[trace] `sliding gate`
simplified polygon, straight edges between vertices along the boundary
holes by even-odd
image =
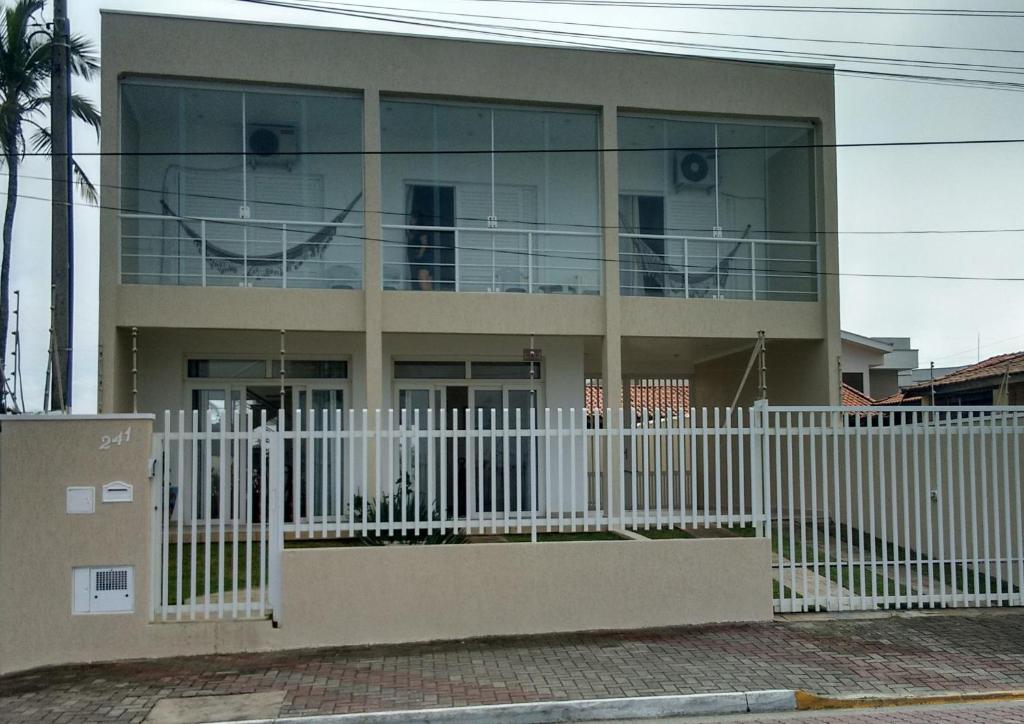
[[[1022,528],[1022,447],[1024,443],[1024,409],[1003,407],[838,407],[766,407],[763,412],[765,494],[770,506],[776,611],[863,610],[1021,605],[1024,586],[1024,532]]]

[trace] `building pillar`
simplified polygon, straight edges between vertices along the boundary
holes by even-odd
[[[619,248],[618,227],[619,205],[618,191],[619,183],[618,157],[615,151],[601,150],[602,232],[603,279],[602,292],[605,304],[605,329],[602,358],[603,396],[605,407],[612,409],[611,419],[607,421],[610,426],[617,426],[623,398],[622,377]],[[601,115],[601,149],[614,149],[618,147],[617,106],[613,104],[604,104]],[[623,472],[616,463],[612,468],[613,488],[617,489],[623,479]],[[618,496],[613,496],[613,500],[609,501],[609,513],[614,516],[620,514]],[[619,437],[613,436],[612,460],[620,460]]]
[[[821,211],[818,215],[818,236],[819,263],[824,274],[819,275],[819,298],[824,316],[825,341],[824,364],[825,375],[823,388],[813,402],[834,405],[841,405],[841,378],[832,372],[834,361],[841,358],[842,352],[840,325],[839,260],[838,234],[825,232],[838,229],[838,211],[835,190],[837,186],[836,140],[834,118],[823,126],[819,126],[816,132],[821,147],[817,150],[823,183],[817,184],[817,194]],[[769,385],[771,375],[769,370]]]
[[[364,383],[365,407],[370,410],[371,420],[375,410],[383,406],[384,371],[382,335],[382,242],[383,236],[380,141],[380,89],[368,88],[364,92],[363,119],[363,162],[364,184],[363,196],[364,220],[364,242],[363,265],[365,350]]]

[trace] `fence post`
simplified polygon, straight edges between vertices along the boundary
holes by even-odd
[[[276,625],[281,621],[281,559],[283,547],[284,486],[284,430],[279,429],[269,436],[272,441],[270,447],[270,468],[268,498],[269,540],[268,551],[268,566],[267,595],[271,607],[272,619]],[[284,410],[279,412],[278,419],[284,423]],[[294,446],[298,447],[298,436]]]
[[[153,456],[150,460],[150,471],[151,491],[150,496],[151,506],[150,529],[150,622],[156,621],[158,611],[163,609],[165,601],[161,599],[162,586],[161,582],[166,573],[163,567],[162,543],[164,531],[162,526],[163,516],[163,482],[162,469],[163,447],[163,434],[153,434],[152,452]]]
[[[762,399],[754,401],[749,418],[751,429],[751,498],[752,514],[758,536],[770,536],[770,513],[769,509],[770,487],[768,471],[765,457],[768,449],[767,408],[767,401]]]

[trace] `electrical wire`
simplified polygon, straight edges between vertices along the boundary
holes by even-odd
[[[952,76],[938,76],[880,71],[831,68],[826,69],[777,61],[764,61],[716,56],[706,56],[716,61],[763,65],[778,68],[783,67],[794,71],[820,74],[857,76],[888,80],[909,81],[926,84],[996,89],[1018,92],[1024,89],[1024,84],[1015,82],[965,78]],[[290,0],[236,0],[250,4],[309,11],[405,25],[477,33],[496,37],[535,41],[546,39],[515,32],[504,32],[497,25],[456,21],[436,21],[422,18],[416,19],[395,15],[306,5]],[[681,54],[591,43],[564,41],[556,41],[556,46],[674,58],[689,57]],[[559,31],[526,28],[526,32],[551,34]],[[615,41],[628,42],[632,39],[615,37]],[[635,38],[633,42],[646,42]]]
[[[794,13],[864,14],[879,15],[909,15],[941,17],[1014,18],[1024,18],[1024,11],[1014,10],[984,10],[957,8],[932,8],[857,6],[758,4],[749,3],[735,4],[700,2],[656,2],[645,0],[471,0],[480,3],[613,7],[694,10],[777,12]]]
[[[918,67],[1018,75],[1024,72],[1024,66],[1013,66],[984,63],[966,63],[950,61],[827,53],[780,49],[689,43],[648,38],[642,38],[506,25],[497,26],[463,21],[447,21],[477,28],[486,27],[542,33],[550,35],[588,38],[621,42],[625,41],[664,46],[788,57],[850,62],[878,65],[896,65],[910,67]],[[341,7],[361,9],[360,12],[371,12],[382,20],[402,20],[402,16],[382,11],[400,9],[386,6],[379,8],[373,6],[322,0],[303,0],[299,3],[292,0],[253,0],[258,4],[281,4],[311,10],[324,7],[332,8]],[[438,10],[437,15],[453,15],[486,18],[490,16],[442,12]],[[530,18],[513,18],[494,16],[491,19],[509,19],[532,22]],[[566,23],[566,25],[586,25],[582,23]],[[543,21],[557,25],[559,21]],[[429,11],[413,10],[422,14]]]
[[[1024,144],[1024,137],[926,140],[795,144],[762,144],[719,146],[679,146],[540,148],[512,149],[413,149],[368,151],[364,150],[292,150],[288,155],[301,156],[370,156],[463,155],[524,155],[548,153],[566,154],[573,153],[642,153],[660,151],[712,152],[743,151],[822,149],[892,148],[901,147],[939,147],[965,145],[999,145]],[[74,151],[73,157],[215,157],[219,156],[258,157],[267,155],[260,152],[237,149],[220,151]],[[54,156],[46,152],[25,152],[21,157]]]
[[[518,21],[550,25],[626,30],[672,34],[738,38],[762,40],[770,40],[839,45],[854,45],[874,47],[890,47],[906,49],[940,50],[1019,54],[1024,54],[1024,49],[1011,49],[970,46],[957,46],[937,44],[921,44],[858,40],[832,38],[828,39],[793,36],[716,32],[624,24],[613,24],[556,19],[460,12],[444,10],[411,8],[383,5],[368,5],[337,0],[315,0],[318,4],[359,8],[451,16]]]
[[[729,265],[731,271],[747,271],[808,278],[817,277],[843,277],[893,279],[911,279],[953,281],[1023,282],[1024,277],[998,277],[940,274],[907,274],[852,272],[831,272],[822,269],[806,272],[768,267],[745,267]],[[458,245],[460,251],[476,251],[500,254],[506,256],[523,256],[531,258],[547,258],[604,263],[621,263],[621,260],[598,255],[558,254],[547,252],[511,250],[496,250],[490,247],[478,247]],[[407,247],[407,242],[337,232],[334,236],[356,241],[376,243],[384,245]],[[216,224],[227,226],[235,225],[247,228],[281,232],[280,226],[242,220],[221,221]],[[94,208],[128,214],[147,214],[118,206],[104,205],[89,205]],[[49,198],[19,193],[16,198],[72,205],[78,205],[73,202],[53,201]],[[705,274],[709,267],[693,264],[671,264],[672,269],[693,270]],[[749,239],[722,239],[718,243],[757,243],[770,244],[773,240]],[[181,220],[201,221],[203,217],[183,215],[161,219],[174,223]],[[785,263],[811,263],[810,259],[785,259]],[[297,221],[293,223],[309,226],[323,225],[321,221],[301,222]]]
[[[1024,227],[996,228],[920,229],[828,230],[806,230],[759,228],[750,230],[758,233],[783,234],[849,235],[886,236],[911,235],[948,235],[1024,233]],[[326,205],[314,205],[276,200],[190,192],[182,195],[187,198],[269,205],[287,208],[333,212],[344,211],[345,207]],[[494,217],[493,221],[530,226],[564,227],[601,230],[610,228],[619,230],[622,225],[590,224],[575,222],[547,221],[530,221],[499,217]],[[122,191],[137,191],[145,193],[164,194],[165,190],[159,188],[95,182],[94,186]],[[374,211],[361,211],[357,213],[375,213],[385,216],[408,217],[409,211],[378,210]],[[492,219],[488,217],[459,216],[459,220],[485,223]],[[50,182],[50,177],[19,173],[19,177]],[[687,228],[661,226],[666,234],[673,231],[693,231]],[[746,228],[723,228],[723,232],[742,233]]]

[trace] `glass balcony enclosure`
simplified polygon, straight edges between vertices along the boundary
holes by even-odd
[[[362,287],[362,101],[359,97],[303,91],[195,84],[177,84],[130,78],[121,84],[121,279],[123,283],[198,286],[357,288]]]
[[[814,135],[810,126],[700,122],[679,118],[624,116],[619,117],[620,285],[622,295],[697,298],[813,301],[817,299],[818,250],[815,215]]]
[[[405,290],[599,294],[601,287],[598,139],[599,116],[594,112],[519,106],[491,106],[387,99],[381,108],[384,243],[382,251],[384,289]]]

